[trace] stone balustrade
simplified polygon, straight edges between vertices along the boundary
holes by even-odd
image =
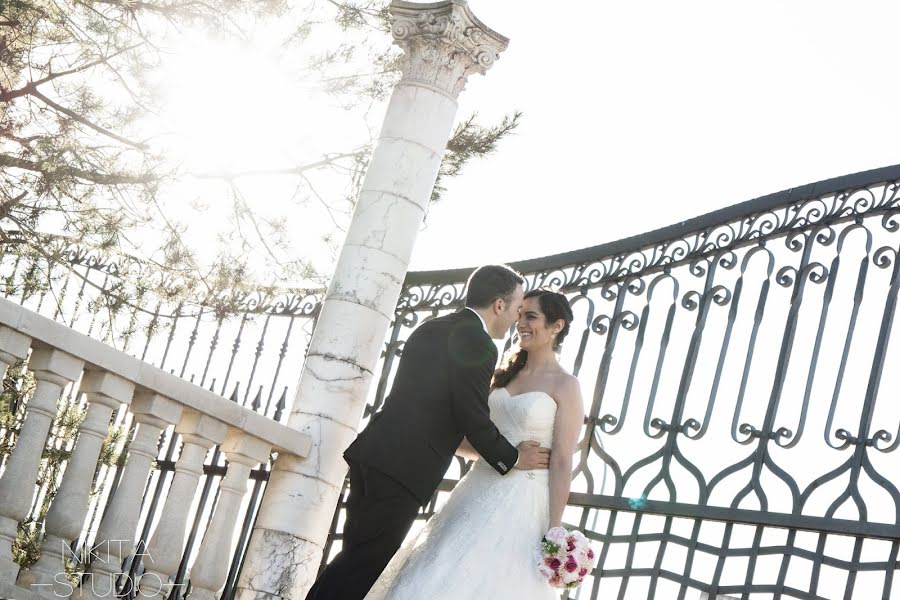
[[[184,553],[186,525],[203,471],[204,460],[210,448],[219,445],[228,462],[212,514],[190,570],[191,597],[212,599],[225,583],[241,501],[247,489],[251,469],[268,460],[271,452],[299,457],[309,455],[310,438],[264,416],[6,300],[0,299],[0,378],[14,362],[25,359],[37,382],[13,449],[0,473],[0,597],[18,600],[69,597],[98,600],[115,596],[116,580],[124,560],[137,549],[137,528],[145,487],[156,457],[159,434],[172,425],[183,442],[161,515],[141,554],[144,571],[136,585],[142,597],[166,598]],[[34,502],[41,459],[57,412],[57,400],[71,385],[86,398],[86,411],[56,493],[45,519],[38,562],[23,570],[12,557],[19,524],[26,518]],[[103,512],[88,562],[80,562],[69,545],[82,535],[89,509],[91,486],[111,418],[117,410],[129,410],[136,425],[123,470]],[[64,576],[67,561],[86,574],[77,588]]]

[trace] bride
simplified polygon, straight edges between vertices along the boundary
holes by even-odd
[[[491,417],[499,430],[514,445],[523,440],[535,440],[552,448],[549,470],[527,471],[514,470],[503,477],[488,465],[479,461],[459,483],[441,510],[431,518],[419,535],[395,555],[365,600],[462,599],[479,597],[516,600],[547,600],[560,597],[537,573],[536,546],[550,527],[560,526],[569,495],[573,456],[585,415],[578,380],[561,368],[556,355],[574,317],[571,308],[564,295],[538,288],[525,294],[517,326],[520,349],[504,367],[495,372],[489,402]],[[475,459],[479,456],[465,439],[456,454]]]

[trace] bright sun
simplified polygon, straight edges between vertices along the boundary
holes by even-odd
[[[319,206],[326,201],[340,206],[346,186],[341,172],[305,171],[302,178],[287,172],[301,165],[314,163],[330,152],[347,151],[366,141],[368,132],[362,119],[353,120],[323,92],[317,81],[304,79],[304,70],[290,66],[290,58],[297,62],[298,56],[286,56],[280,47],[264,47],[269,40],[263,39],[254,44],[197,35],[174,47],[162,71],[162,109],[153,128],[164,133],[155,139],[167,162],[180,172],[165,196],[165,215],[190,227],[190,241],[202,260],[214,260],[222,232],[231,231],[229,223],[236,218],[237,199],[261,218],[273,221],[286,217],[295,255],[327,264],[332,260],[325,245],[313,247],[303,241],[320,239],[323,232],[334,230],[333,215]],[[238,239],[226,236],[237,252],[245,252]],[[303,205],[306,198],[322,199]]]
[[[169,157],[179,162],[186,171],[196,173],[229,173],[281,166],[290,159],[298,137],[288,133],[300,131],[298,104],[302,104],[300,86],[279,63],[277,56],[260,48],[232,41],[198,37],[187,41],[176,48],[166,69],[163,82],[164,108],[160,116],[167,135],[164,142]]]

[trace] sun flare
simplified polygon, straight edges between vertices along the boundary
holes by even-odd
[[[185,42],[175,49],[163,80],[164,109],[161,117],[169,134],[166,141],[167,152],[187,170],[196,173],[232,173],[269,167],[290,152],[294,139],[290,133],[300,128],[298,107],[302,90],[281,65],[277,55],[259,47],[234,41],[198,37]]]

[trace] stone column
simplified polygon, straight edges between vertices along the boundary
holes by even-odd
[[[458,107],[456,100],[471,73],[484,73],[496,60],[509,41],[481,24],[463,0],[451,0],[428,4],[394,1],[391,6],[393,39],[404,50],[403,75],[394,90],[364,180],[353,217],[312,338],[288,425],[311,436],[313,443],[308,459],[280,455],[272,471],[249,545],[238,587],[238,600],[302,600],[314,580],[347,467],[341,455],[355,437],[374,370],[405,278],[416,235],[423,221]]]

